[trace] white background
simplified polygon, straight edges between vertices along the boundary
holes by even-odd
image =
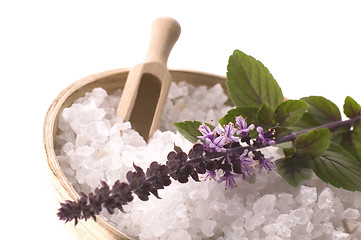
[[[91,74],[111,69],[129,67],[143,61],[148,47],[150,24],[156,17],[170,16],[178,20],[182,28],[182,33],[172,52],[168,62],[169,68],[188,69],[225,75],[228,58],[235,49],[239,49],[261,61],[268,68],[280,85],[286,97],[295,98],[311,95],[322,95],[334,101],[337,105],[342,106],[344,99],[348,94],[360,103],[361,59],[361,6],[355,1],[231,1],[88,1],[1,1],[0,6],[0,69],[1,89],[0,93],[1,115],[0,121],[1,157],[1,235],[9,239],[72,239],[63,224],[58,222],[55,215],[57,206],[48,177],[45,153],[42,143],[42,126],[47,109],[60,92],[74,81]]]

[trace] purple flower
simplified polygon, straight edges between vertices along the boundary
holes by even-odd
[[[239,175],[233,174],[229,171],[224,172],[226,173],[216,182],[220,183],[224,181],[226,182],[226,189],[232,189],[237,186],[235,180],[233,179],[238,178],[241,176]]]
[[[205,178],[204,176],[205,180],[209,179],[213,179],[213,180],[217,181],[216,179],[216,175],[217,175],[215,170],[207,170],[206,173]]]
[[[248,151],[246,148],[243,153],[238,157],[238,160],[241,166],[242,170],[242,178],[245,179],[245,175],[247,174],[250,175],[254,175],[255,171],[253,167],[254,167],[254,160],[248,157]]]
[[[276,171],[276,166],[274,162],[272,161],[274,158],[275,157],[265,158],[263,155],[259,160],[259,170],[261,173],[262,168],[266,168],[265,169],[267,172]]]
[[[257,129],[256,129],[259,134],[258,133],[258,137],[256,141],[260,143],[265,146],[270,145],[275,145],[275,141],[273,136],[274,132],[273,131],[269,131],[265,133],[262,127],[258,126]]]
[[[245,120],[242,116],[238,116],[237,118],[236,116],[236,123],[235,123],[238,128],[237,132],[235,132],[239,135],[246,136],[250,130],[253,130],[255,126],[256,125],[252,124],[248,126],[247,125],[246,121]]]
[[[233,142],[239,142],[239,137],[235,137],[234,135],[236,132],[236,127],[235,129],[233,123],[230,123],[228,124],[224,127],[224,135],[226,143],[227,144],[229,144]]]
[[[204,149],[207,150],[220,152],[224,152],[227,150],[226,149],[222,147],[226,144],[226,140],[223,132],[217,127],[211,131],[210,127],[203,123],[198,129],[203,135],[204,136],[198,136],[198,138],[203,140],[205,141],[204,145]],[[221,135],[219,136],[217,138],[217,135]]]
[[[215,131],[210,129],[210,127],[203,123],[203,124],[199,126],[198,130],[202,133],[203,136],[198,136],[198,138],[204,140],[209,139],[214,140],[216,133]]]
[[[207,149],[211,151],[224,152],[227,150],[223,147],[226,143],[226,140],[224,136],[218,136],[212,141],[211,139],[207,138],[205,143],[204,145],[205,149]]]

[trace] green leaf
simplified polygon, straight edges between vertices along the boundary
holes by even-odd
[[[298,168],[291,166],[289,159],[285,158],[281,158],[283,159],[279,159],[275,162],[277,169],[278,173],[291,185],[295,187],[299,185],[300,182],[310,179],[312,175],[312,170],[310,169],[302,168]]]
[[[299,151],[298,151],[291,157],[290,158],[290,165],[296,168],[304,168],[311,169],[312,165],[312,161],[316,158],[311,155],[306,153],[302,153]]]
[[[361,111],[361,106],[352,98],[348,96],[349,97],[346,97],[343,108],[344,110],[345,115],[350,118],[356,117],[356,116],[360,115]]]
[[[319,96],[311,96],[309,97],[300,98],[308,104],[308,113],[310,113],[314,119],[320,123],[320,124],[324,124],[335,121],[340,120],[341,120],[341,114],[339,109],[334,103],[327,99],[323,97]]]
[[[202,136],[201,132],[198,129],[199,127],[202,123],[198,121],[186,121],[182,122],[179,122],[173,123],[173,126],[189,141],[193,143],[196,143],[198,139],[197,137],[200,136]],[[208,124],[206,125],[211,126],[211,129],[214,128],[212,125]]]
[[[361,191],[361,164],[358,163],[357,160],[342,147],[338,145],[332,143],[327,151],[324,155],[313,161],[312,169],[317,176],[323,181],[332,185],[336,187],[343,188],[347,190],[356,191],[354,190]]]
[[[361,132],[361,120],[359,119],[355,121],[353,125],[353,129]]]
[[[227,86],[230,98],[236,107],[249,107],[251,106],[258,107],[267,102],[270,106],[275,107],[285,99],[279,86],[267,68],[259,61],[250,56],[245,54],[239,50],[235,50],[231,56],[230,56],[227,68]]]
[[[338,143],[346,150],[356,159],[361,163],[361,133],[357,131],[349,131],[342,134],[340,134],[341,141]]]
[[[296,149],[294,148],[283,148],[283,152],[286,158],[290,158],[292,156],[296,153]]]
[[[265,128],[268,128],[273,126],[276,125],[275,118],[275,114],[274,110],[268,103],[264,103],[259,109],[256,116],[257,120],[258,123]]]
[[[306,111],[308,106],[304,101],[298,100],[288,100],[283,102],[282,102],[276,107],[275,111],[276,117],[276,121],[282,126],[286,127],[290,126],[299,120],[303,115]]]
[[[328,148],[330,144],[330,132],[328,129],[324,128],[322,129],[316,129],[300,134],[295,140],[294,146],[298,151],[300,153],[304,154],[308,154],[314,157],[317,157],[323,154]]]
[[[238,116],[242,115],[245,119],[248,125],[253,123],[254,125],[256,122],[256,117],[258,109],[259,108],[253,107],[238,107],[236,108],[231,110],[227,112],[227,113],[224,117],[219,120],[219,122],[223,127],[223,125],[227,125],[230,121],[231,122],[235,123],[235,118]]]
[[[277,127],[273,128],[275,129],[275,136],[274,136],[276,140],[282,139],[281,138],[286,136],[290,134],[291,132],[292,134],[292,130],[288,128],[282,127]]]
[[[312,156],[308,154],[303,154],[298,151],[294,148],[283,148],[283,151],[285,156],[289,161],[290,166],[294,167],[295,168],[306,168],[310,169],[312,165],[311,166],[311,161],[313,160]]]
[[[293,125],[290,128],[294,130],[295,131],[299,131],[312,128],[317,126],[321,125],[318,121],[317,122],[309,112],[305,112],[301,118]]]

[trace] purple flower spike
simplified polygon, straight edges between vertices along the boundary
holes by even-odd
[[[235,129],[233,123],[230,123],[228,124],[224,127],[224,136],[226,141],[226,145],[227,144],[234,142],[239,142],[239,137],[235,137],[234,135],[236,132],[236,127]]]
[[[248,126],[247,125],[246,121],[245,120],[242,116],[238,116],[237,118],[236,116],[236,125],[238,128],[237,132],[235,132],[239,135],[246,136],[250,130],[253,130],[255,126],[256,125],[252,124]]]
[[[275,142],[271,131],[271,134],[265,134],[263,128],[259,126],[258,125],[257,129],[256,129],[259,134],[258,135],[257,141],[261,143],[261,144],[265,146],[270,145],[270,146],[275,145]],[[267,136],[267,135],[271,135],[272,136]]]
[[[259,163],[259,170],[261,173],[262,168],[266,168],[265,169],[267,172],[276,171],[276,166],[274,162],[272,161],[274,158],[275,157],[265,158],[264,156],[260,158]]]
[[[230,173],[232,172],[226,171],[225,174],[216,182],[220,183],[224,181],[226,182],[226,189],[232,189],[237,186],[235,180],[233,179],[241,177],[239,176],[241,175],[237,175]]]

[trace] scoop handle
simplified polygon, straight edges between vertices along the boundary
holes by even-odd
[[[170,17],[161,17],[154,20],[152,24],[151,31],[151,36],[148,51],[144,62],[158,62],[167,67],[167,61],[170,53],[174,45],[178,39],[180,35],[181,29],[180,24],[174,19]]]

